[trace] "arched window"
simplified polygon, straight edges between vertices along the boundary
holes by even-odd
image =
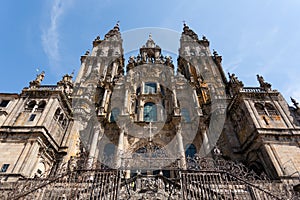
[[[259,103],[255,103],[255,107],[259,115],[266,115],[266,113],[263,105]]]
[[[55,112],[54,117],[56,119],[58,119],[59,115],[60,115],[61,109],[59,108],[57,108]]]
[[[182,108],[181,111],[181,115],[185,123],[186,122],[191,122],[189,110],[185,108]]]
[[[62,112],[59,117],[60,124],[61,122],[62,124],[62,122],[64,118],[64,114]]]
[[[144,107],[144,121],[146,122],[150,122],[157,121],[157,109],[155,104],[151,102],[149,102],[145,104]]]
[[[152,82],[147,82],[149,83],[145,83],[144,92],[146,94],[153,94],[157,93],[157,84]]]
[[[119,108],[113,108],[110,115],[110,122],[116,122],[117,119],[120,113],[120,112]]]
[[[273,105],[269,103],[267,103],[266,102],[265,107],[267,111],[270,116],[278,115],[277,111]]]
[[[40,101],[38,105],[38,109],[42,111],[42,109],[43,111],[46,105],[46,101],[42,100],[43,101]]]
[[[30,101],[27,105],[27,109],[29,110],[33,110],[34,106],[35,108],[36,102],[35,100],[32,101]]]
[[[62,123],[62,127],[65,128],[66,128],[67,124],[68,124],[68,120],[66,118],[64,119],[63,119]]]
[[[185,153],[186,157],[191,157],[191,158],[195,156],[193,155],[195,155],[197,151],[195,145],[193,144],[189,144],[186,146],[186,150]]]

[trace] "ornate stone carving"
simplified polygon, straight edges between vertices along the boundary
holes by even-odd
[[[45,76],[45,72],[43,70],[41,73],[37,75],[35,80],[32,81],[28,84],[30,84],[30,88],[32,88],[39,87]]]
[[[230,91],[232,95],[235,95],[240,92],[240,91],[244,86],[244,85],[240,80],[239,82],[238,77],[236,77],[234,73],[232,74],[231,75],[228,71],[229,81],[228,83]]]
[[[271,84],[267,82],[265,82],[264,78],[258,74],[257,75],[257,79],[260,85],[260,87],[267,91],[271,90]]]

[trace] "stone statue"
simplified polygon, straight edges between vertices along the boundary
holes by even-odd
[[[299,104],[294,98],[290,97],[292,102],[298,111],[299,107]]]
[[[266,82],[265,81],[263,77],[257,74],[257,79],[260,85],[260,87],[266,90],[270,90],[271,88],[271,84]]]
[[[244,86],[242,82],[238,80],[238,76],[237,78],[234,73],[232,74],[231,75],[228,71],[229,81],[230,83],[236,85],[243,87]]]
[[[240,90],[241,89],[245,86],[244,85],[241,80],[240,82],[237,77],[236,77],[234,73],[232,74],[231,75],[228,71],[229,81],[229,86],[230,90],[233,95],[237,94]]]

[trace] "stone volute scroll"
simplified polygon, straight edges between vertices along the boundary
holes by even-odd
[[[45,72],[43,70],[41,73],[37,75],[35,80],[31,81],[30,80],[29,87],[32,88],[38,87],[42,84],[41,83],[43,80],[45,76]]]

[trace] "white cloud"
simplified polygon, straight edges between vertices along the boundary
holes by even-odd
[[[50,22],[43,25],[42,35],[41,38],[44,52],[45,52],[48,57],[51,67],[57,70],[58,68],[59,63],[60,59],[59,47],[60,43],[60,38],[58,26],[62,15],[65,11],[68,4],[71,0],[67,1],[59,0],[54,0],[51,6],[50,18]]]

